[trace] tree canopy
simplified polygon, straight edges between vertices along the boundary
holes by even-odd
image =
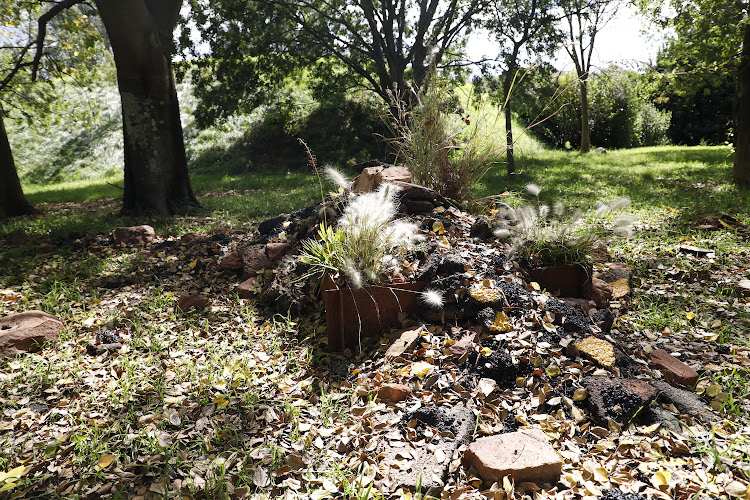
[[[371,90],[387,101],[389,92],[396,88],[403,92],[409,81],[421,86],[426,81],[430,66],[446,67],[456,63],[459,48],[476,15],[483,7],[483,0],[397,0],[221,0],[217,2],[205,0],[191,0],[192,11],[185,23],[182,38],[183,46],[192,47],[191,30],[196,29],[205,45],[197,49],[208,52],[197,58],[193,78],[203,105],[198,117],[204,124],[243,107],[253,108],[262,102],[268,91],[293,72],[302,73],[327,90],[357,86]]]

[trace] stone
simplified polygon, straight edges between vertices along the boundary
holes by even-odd
[[[608,269],[596,275],[596,277],[605,281],[611,283],[624,278],[629,280],[633,272],[631,267],[621,262],[613,262],[608,265]]]
[[[291,249],[291,245],[289,243],[281,242],[271,242],[266,244],[266,256],[270,262],[276,262],[282,258]]]
[[[266,245],[260,244],[255,244],[253,245],[249,245],[239,250],[243,264],[243,271],[246,276],[254,276],[259,271],[271,266],[272,263],[266,255]]]
[[[694,393],[671,385],[665,381],[657,380],[650,383],[658,392],[657,401],[666,404],[672,404],[681,413],[690,415],[699,419],[705,423],[717,422],[721,418],[716,414]]]
[[[448,472],[452,458],[460,446],[467,444],[471,437],[476,425],[476,416],[461,403],[441,408],[442,412],[430,412],[428,408],[422,407],[413,412],[408,413],[406,418],[419,420],[415,432],[428,426],[440,433],[444,424],[451,429],[443,433],[440,438],[431,442],[429,446],[411,447],[410,452],[412,459],[405,462],[402,457],[403,447],[390,447],[387,443],[382,455],[381,463],[393,463],[397,461],[404,463],[398,468],[391,468],[387,473],[394,488],[402,487],[414,491],[419,485],[426,498],[430,496],[439,498],[448,477]],[[432,417],[439,416],[440,423]],[[398,418],[394,413],[393,418]]]
[[[404,384],[388,383],[390,384],[385,384],[378,388],[377,393],[378,399],[385,402],[398,402],[408,398],[413,394],[413,389],[409,386]]]
[[[692,387],[698,382],[699,375],[695,370],[663,349],[656,349],[649,354],[649,365],[653,368],[659,369],[666,380],[672,385],[686,387]]]
[[[479,239],[483,241],[488,241],[494,237],[494,233],[490,224],[488,220],[484,217],[480,217],[473,223],[470,229],[470,237]]]
[[[183,311],[186,312],[192,309],[198,310],[202,310],[210,305],[210,299],[203,295],[181,295],[178,300],[178,308]]]
[[[146,225],[139,225],[141,226],[119,227],[113,230],[112,235],[113,244],[118,245],[123,244],[130,245],[135,245],[151,243],[155,238],[155,232],[152,226]]]
[[[598,262],[600,263],[612,261],[612,257],[607,246],[604,242],[600,240],[596,240],[593,245],[593,249],[589,252],[589,256],[593,262]]]
[[[366,167],[362,171],[352,182],[351,189],[353,193],[365,193],[374,191],[377,186],[377,175],[386,167],[380,166]]]
[[[610,418],[621,425],[627,423],[642,409],[649,406],[658,395],[658,390],[648,383],[642,380],[598,377],[586,376],[581,379],[581,383],[588,391],[587,403],[595,420],[601,425],[606,426]]]
[[[615,364],[615,352],[612,344],[605,340],[594,337],[588,337],[580,341],[575,343],[576,349],[582,354],[587,356],[600,366],[605,367],[613,367]]]
[[[235,251],[228,254],[222,258],[218,265],[220,269],[225,270],[239,270],[243,268],[243,259],[238,251]]]
[[[180,242],[184,244],[191,243],[191,242],[204,240],[209,238],[209,235],[205,234],[192,232],[188,232],[180,237]]]
[[[53,244],[44,243],[37,245],[37,250],[41,253],[50,253],[56,251],[58,248],[58,246]]]
[[[590,299],[594,301],[598,308],[604,308],[608,306],[613,293],[613,287],[605,281],[598,278],[592,278],[592,284],[590,292]]]
[[[399,356],[405,352],[414,348],[421,334],[425,329],[421,326],[415,329],[409,329],[401,331],[399,338],[391,344],[385,354],[387,359],[391,359]]]
[[[476,336],[476,332],[467,332],[461,337],[459,341],[449,347],[449,350],[451,354],[459,358],[465,354],[470,348],[474,343]]]
[[[385,182],[397,182],[412,183],[412,175],[408,168],[404,166],[390,166],[381,170],[375,174],[376,187]]]
[[[457,252],[448,252],[443,257],[437,268],[438,275],[443,276],[449,276],[462,273],[471,268],[467,260]]]
[[[34,310],[13,314],[0,318],[0,358],[37,350],[41,344],[56,340],[64,326],[62,321],[55,317],[42,311]]]
[[[523,429],[518,431],[479,438],[470,444],[464,454],[463,463],[465,467],[473,467],[477,471],[480,478],[487,484],[501,480],[506,476],[511,476],[515,483],[532,482],[541,485],[545,483],[557,484],[562,471],[562,458],[550,443],[544,432],[538,429]]]
[[[251,277],[239,284],[237,289],[237,293],[239,297],[245,299],[249,299],[253,298],[258,294],[259,290],[259,280],[255,277]]]

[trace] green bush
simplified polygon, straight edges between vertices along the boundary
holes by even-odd
[[[589,112],[591,141],[593,145],[609,148],[626,148],[666,144],[671,114],[667,111],[660,111],[648,98],[650,93],[646,77],[634,72],[610,68],[591,77],[589,81]],[[573,147],[580,143],[580,103],[579,84],[572,75],[555,73],[546,67],[533,71],[521,81],[515,91],[514,104],[520,118],[528,124],[539,138],[552,147],[560,148],[569,145]]]

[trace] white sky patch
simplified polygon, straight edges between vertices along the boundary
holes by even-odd
[[[636,69],[654,61],[659,50],[663,44],[664,34],[661,29],[653,25],[644,17],[638,14],[637,10],[629,3],[619,8],[617,16],[608,23],[598,35],[595,44],[595,50],[592,59],[593,65],[598,69],[605,68],[613,64],[629,69]],[[486,33],[477,32],[468,40],[467,51],[471,60],[478,60],[484,57],[496,57],[498,50],[497,43],[494,38]],[[573,65],[565,51],[561,48],[551,61],[557,69],[573,71]]]

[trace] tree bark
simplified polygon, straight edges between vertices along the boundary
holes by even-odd
[[[95,0],[112,47],[122,107],[124,146],[124,180],[123,213],[171,215],[185,208],[199,206],[190,184],[176,89],[171,64],[172,34],[178,18],[182,0]]]
[[[745,23],[743,35],[743,43],[737,80],[737,98],[735,124],[735,153],[733,175],[733,182],[739,186],[750,187],[750,23]]]
[[[506,134],[506,167],[508,179],[510,179],[516,172],[514,152],[514,144],[512,128],[512,114],[510,104],[510,98],[511,86],[514,76],[515,68],[511,66],[506,73],[503,84],[504,104],[504,111]]]
[[[587,75],[585,75],[580,78],[581,102],[581,138],[580,149],[581,153],[589,153],[591,146],[590,135],[589,112]]]
[[[35,212],[35,210],[25,197],[18,177],[15,163],[6,130],[4,124],[4,112],[0,106],[0,219],[13,216],[23,215]]]

